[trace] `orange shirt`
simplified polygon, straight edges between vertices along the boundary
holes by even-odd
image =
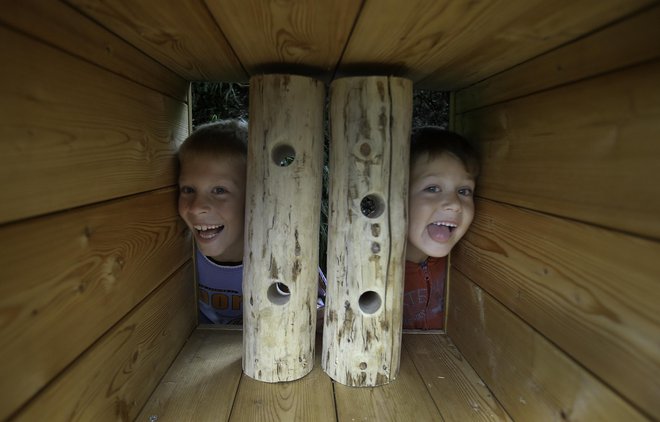
[[[429,257],[425,262],[418,263],[406,261],[405,285],[404,290],[403,329],[444,329],[445,288],[446,272],[446,257],[435,258]]]

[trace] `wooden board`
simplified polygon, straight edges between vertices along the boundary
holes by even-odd
[[[320,365],[320,356],[317,352],[312,371],[304,377],[291,382],[279,383],[266,383],[254,380],[243,374],[236,396],[230,419],[232,422],[247,421],[251,422],[276,420],[285,421],[309,421],[328,422],[336,420],[333,396],[333,383],[323,372]],[[315,349],[321,351],[321,338],[317,336]]]
[[[53,420],[58,421],[129,420],[134,419],[178,353],[194,326],[194,286],[190,281],[191,266],[190,261],[106,334],[22,410],[15,421]]]
[[[608,227],[617,230],[660,239],[660,184],[652,182],[660,179],[660,77],[660,60],[650,63],[537,94],[457,116],[458,131],[479,142],[483,157],[482,174],[478,183],[477,195],[495,200]]]
[[[455,37],[448,50],[442,52],[446,58],[434,72],[420,82],[419,87],[445,87],[446,90],[462,88],[478,82],[575,39],[582,37],[601,27],[616,21],[622,17],[653,4],[654,0],[644,0],[626,1],[615,0],[559,1],[518,1],[501,0],[487,3],[477,18],[468,22],[468,26]]]
[[[477,108],[493,104],[564,84],[650,60],[660,56],[660,43],[649,41],[660,39],[660,5],[632,17],[607,27],[588,36],[503,72],[458,92],[456,102],[457,112],[461,113]]]
[[[147,88],[50,46],[4,28],[0,28],[0,56],[5,60],[0,70],[0,178],[6,200],[0,210],[0,223],[24,218],[175,184],[175,145],[187,135],[187,104]]]
[[[419,87],[440,90],[453,90],[479,81],[587,33],[649,3],[649,0],[642,0],[623,2],[617,0],[572,2],[539,1],[511,0],[473,2],[461,1],[412,1],[389,0],[365,2],[339,68],[340,74],[351,73],[358,69],[380,70],[407,77],[419,83]]]
[[[177,190],[168,189],[10,225],[0,228],[0,312],[2,319],[0,330],[0,388],[1,393],[0,420],[4,418],[38,391],[165,279],[191,257],[191,250],[188,231],[178,216],[176,208]],[[188,281],[192,286],[192,272]]]
[[[514,420],[527,421],[568,420],[584,420],[641,421],[647,419],[624,400],[578,364],[569,358],[549,341],[517,317],[458,271],[454,270],[451,275],[453,280],[449,316],[449,335],[462,354],[486,383]]]
[[[485,200],[477,202],[476,217],[471,228],[452,254],[452,266],[458,269],[599,377],[630,400],[658,417],[660,412],[657,394],[660,390],[660,315],[657,310],[660,299],[660,261],[660,242],[643,240],[634,237]]]
[[[360,388],[350,387],[338,383],[334,383],[337,413],[338,421],[409,421],[413,415],[416,421],[435,421],[440,420],[440,413],[416,368],[409,353],[402,347],[400,370],[399,374],[395,380],[388,384],[377,387],[364,387]]]
[[[292,73],[316,77],[328,81],[332,75],[340,58],[361,5],[360,1],[346,0],[327,2],[311,0],[291,2],[260,0],[229,0],[220,2],[204,0],[206,4],[245,68],[252,75],[263,73]]]
[[[181,353],[161,381],[136,419],[138,421],[148,421],[154,418],[159,421],[209,421],[215,422],[228,420],[234,401],[241,374],[242,334],[239,330],[222,332],[220,336],[217,330],[198,328],[192,334]]]
[[[185,420],[221,422],[226,421],[268,421],[277,420],[324,421],[409,420],[411,416],[420,421],[459,420],[510,420],[489,394],[488,389],[444,334],[404,334],[404,358],[402,376],[388,386],[371,388],[353,388],[334,383],[321,371],[318,354],[312,372],[299,380],[285,383],[263,383],[240,374],[241,330],[205,325],[197,328],[136,420],[180,421]],[[316,348],[320,349],[321,336],[317,336]]]
[[[505,410],[497,401],[485,385],[451,342],[446,335],[405,335],[404,340],[404,347],[411,356],[415,366],[439,410],[443,420],[450,421],[466,421],[470,420],[491,421],[511,421]]]
[[[7,25],[37,38],[44,42],[109,70],[150,88],[168,95],[181,101],[187,101],[186,95],[188,82],[120,38],[105,29],[63,2],[57,1],[26,0],[13,3],[10,7],[6,7],[0,15],[0,20]]]
[[[227,41],[202,0],[163,3],[159,0],[145,0],[137,2],[129,0],[102,2],[95,0],[66,0],[113,32],[187,80],[246,81],[247,76]]]

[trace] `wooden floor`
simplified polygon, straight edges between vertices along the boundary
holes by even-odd
[[[352,388],[334,382],[320,368],[320,337],[317,342],[316,364],[311,373],[299,380],[287,383],[270,384],[256,381],[241,373],[242,331],[200,326],[193,333],[185,346],[143,409],[137,420],[154,422],[171,421],[341,421],[433,421],[510,420],[508,415],[450,341],[444,334],[404,334],[401,367],[398,378],[388,385],[372,388]]]

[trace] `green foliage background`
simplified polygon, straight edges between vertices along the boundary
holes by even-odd
[[[217,82],[194,82],[192,86],[192,92],[193,128],[204,123],[227,118],[239,118],[248,119],[248,108],[249,88],[247,84]],[[448,93],[436,91],[422,90],[413,90],[413,128],[425,125],[434,125],[446,128],[448,122],[449,108]]]
[[[192,87],[192,111],[193,129],[202,124],[220,119],[233,118],[241,118],[249,121],[248,110],[249,88],[247,84],[216,82],[193,82]],[[436,91],[422,90],[413,90],[413,128],[428,125],[447,127],[449,114],[449,98],[448,93]],[[329,134],[326,126],[325,133],[323,188],[323,193],[321,211],[320,253],[320,267],[326,273],[326,250],[328,227],[328,189],[329,173],[328,168]]]

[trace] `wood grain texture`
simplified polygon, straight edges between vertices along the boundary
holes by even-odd
[[[424,88],[451,90],[477,82],[576,38],[650,3],[646,0],[623,2],[617,0],[572,2],[568,1],[501,1],[497,0],[477,2],[459,1],[442,1],[430,2],[421,0],[402,2],[398,0],[365,2],[340,65],[339,74],[345,75],[361,68],[386,70],[393,74],[410,78]]]
[[[189,262],[178,271],[88,350],[23,409],[15,420],[22,421],[51,420],[55,421],[134,420],[140,410],[176,356],[194,327],[194,285],[190,282],[191,266]]]
[[[384,384],[397,378],[401,340],[407,211],[409,145],[412,105],[412,82],[406,79],[389,77],[356,77],[336,80],[331,86],[331,118],[332,136],[329,161],[330,172],[328,242],[328,284],[325,313],[322,364],[327,374],[340,383],[352,386],[374,386]]]
[[[177,422],[182,421],[211,422],[228,421],[241,377],[242,334],[240,330],[219,332],[218,330],[198,328],[194,331],[171,367],[161,381],[136,419],[138,421],[147,421],[155,417],[160,422]]]
[[[443,419],[447,421],[511,421],[510,417],[470,366],[446,335],[420,335],[413,334],[404,336],[403,344],[434,401]]]
[[[164,4],[158,0],[133,1],[129,0],[106,2],[95,0],[66,0],[114,33],[189,81],[204,80],[227,81],[246,81],[247,77],[241,65],[202,0],[195,0],[183,2],[168,2]]]
[[[660,39],[660,5],[617,23],[590,35],[496,75],[458,92],[456,96],[456,111],[460,113],[529,94],[636,64],[660,57],[660,43],[649,41]]]
[[[470,367],[444,335],[432,334],[416,334],[404,335],[404,343],[409,353],[404,351],[401,376],[394,382],[382,387],[357,389],[335,384],[321,371],[318,354],[313,370],[304,378],[284,383],[262,383],[240,374],[240,359],[242,346],[240,330],[229,330],[215,326],[205,326],[194,331],[186,345],[136,420],[147,420],[152,416],[163,422],[172,421],[271,421],[275,420],[292,421],[406,421],[413,417],[417,421],[460,420],[509,420],[488,395],[488,391]],[[316,348],[320,347],[321,336],[316,337]],[[437,378],[438,374],[446,377],[442,380]],[[335,396],[338,413],[335,411]],[[452,416],[465,416],[457,419]]]
[[[0,57],[5,59],[0,71],[0,178],[6,200],[0,210],[0,223],[6,222],[172,185],[175,181],[175,147],[187,134],[187,108],[185,104],[20,34],[0,27]]]
[[[481,200],[477,204],[476,218],[471,228],[452,254],[452,266],[459,270],[533,327],[629,400],[656,417],[660,417],[660,405],[657,399],[660,388],[660,316],[657,311],[660,300],[660,261],[660,242],[645,240],[603,229]]]
[[[0,21],[39,39],[43,42],[54,46],[72,54],[157,91],[161,92],[181,101],[187,101],[186,97],[188,82],[153,59],[64,3],[59,1],[26,0],[14,3],[0,14]]]
[[[334,383],[337,414],[338,421],[406,421],[412,418],[416,421],[437,421],[442,420],[440,413],[424,383],[413,363],[411,356],[404,348],[401,353],[400,373],[392,383],[376,387],[360,388],[351,387],[338,383]]]
[[[318,286],[319,238],[322,173],[323,163],[323,110],[325,91],[322,82],[307,77],[288,75],[262,75],[250,79],[250,124],[247,161],[247,171],[244,262],[243,273],[243,309],[244,343],[243,370],[249,377],[267,382],[291,381],[302,377],[311,371],[314,360]]]
[[[482,169],[477,194],[487,198],[660,240],[660,185],[651,181],[660,180],[660,88],[660,61],[646,64],[457,116],[458,131],[479,142],[482,153]]]
[[[322,371],[320,365],[320,356],[316,354],[314,368],[304,377],[290,382],[280,383],[266,383],[260,382],[243,375],[236,396],[230,419],[231,422],[283,421],[309,421],[328,422],[337,421],[336,416],[332,381]],[[316,337],[316,349],[321,347],[321,337]]]
[[[623,399],[520,319],[458,271],[454,270],[451,275],[453,279],[451,297],[449,335],[462,354],[488,386],[514,420],[529,421],[562,420],[582,420],[643,421],[647,419]]]
[[[10,225],[0,228],[0,313],[0,362],[1,420],[11,413],[38,391],[180,266],[191,256],[189,235],[176,210],[176,190],[168,189]],[[192,272],[189,276],[192,285]]]
[[[297,73],[329,80],[340,58],[360,7],[360,1],[348,0],[337,0],[330,2],[322,2],[313,0],[295,1],[244,0],[210,1],[206,0],[206,4],[244,66],[250,74],[281,72],[286,68],[286,73]]]
[[[605,1],[591,0],[576,2],[568,0],[556,1],[549,0],[533,1],[518,0],[514,1],[501,0],[489,2],[485,4],[465,2],[470,5],[476,4],[482,8],[481,13],[468,23],[451,41],[448,48],[441,52],[445,58],[433,73],[419,83],[420,88],[429,87],[455,90],[473,84],[553,49],[568,42],[586,35],[599,28],[651,4],[654,0],[639,0],[631,1],[609,0]],[[459,22],[465,23],[467,19],[459,18]]]

